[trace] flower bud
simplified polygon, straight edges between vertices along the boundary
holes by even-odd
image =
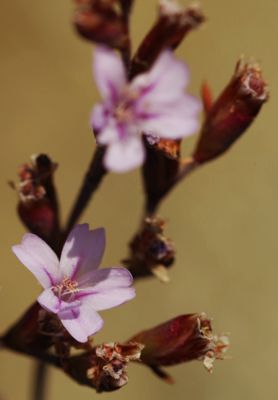
[[[130,71],[130,78],[146,71],[150,68],[162,51],[169,48],[174,49],[179,45],[187,34],[192,30],[196,28],[206,20],[202,12],[198,6],[192,6],[186,9],[179,5],[177,1],[161,0],[159,6],[159,13],[157,21],[148,33],[139,47],[133,59]]]
[[[217,336],[212,333],[211,320],[203,313],[199,314],[192,314],[182,315],[153,328],[142,332],[133,337],[131,340],[141,343],[145,345],[141,355],[142,362],[149,366],[158,374],[167,376],[164,372],[160,370],[160,366],[168,366],[190,361],[195,360],[201,360],[208,371],[212,373],[213,361],[216,359],[223,359],[223,353],[227,350],[229,342],[227,336]]]
[[[23,223],[31,232],[36,234],[48,242],[52,242],[58,233],[59,229],[58,203],[57,202],[56,193],[53,181],[53,174],[57,167],[56,163],[52,162],[50,158],[47,155],[42,154],[33,156],[30,163],[23,164],[20,168],[18,173],[20,182],[17,184],[12,184],[19,194],[18,213]]]
[[[268,98],[268,89],[266,83],[263,78],[261,70],[259,66],[248,63],[244,64],[241,59],[236,66],[235,72],[230,82],[216,101],[207,110],[207,115],[203,127],[199,141],[193,155],[194,160],[199,163],[203,163],[213,159],[224,153],[246,130],[253,121],[259,112],[263,104]],[[207,97],[207,89],[204,96]],[[208,103],[207,99],[203,100]]]
[[[115,0],[103,1],[105,0],[74,0],[78,7],[74,17],[74,24],[79,34],[88,40],[106,45],[113,48],[123,49],[129,46],[128,28],[125,19],[125,15],[131,6],[131,1]]]
[[[159,202],[173,186],[176,182],[176,178],[180,167],[180,154],[181,140],[176,140],[156,139],[148,136],[145,141],[146,147],[146,159],[142,169],[146,198],[146,212],[150,215],[154,213]]]
[[[130,342],[125,344],[113,343],[107,343],[93,348],[90,353],[86,353],[70,358],[65,366],[66,372],[72,377],[80,383],[94,387],[99,392],[107,392],[116,390],[127,384],[128,380],[127,371],[128,362],[139,360],[143,345],[134,342]]]
[[[148,276],[152,274],[156,275],[161,281],[165,282],[169,281],[167,270],[174,262],[175,258],[175,251],[173,242],[164,235],[165,221],[159,218],[146,218],[141,229],[133,239],[130,244],[130,258],[125,261],[131,272],[134,277],[139,277]]]

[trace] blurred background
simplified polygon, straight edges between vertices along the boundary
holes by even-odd
[[[210,376],[199,361],[167,369],[176,379],[175,386],[169,386],[158,379],[142,365],[129,368],[129,384],[118,392],[101,395],[105,399],[154,399],[184,398],[224,400],[245,399],[277,399],[277,340],[278,332],[277,309],[277,205],[278,189],[277,124],[274,110],[277,103],[278,57],[276,44],[278,0],[204,0],[200,3],[209,20],[204,27],[190,35],[178,50],[179,56],[189,64],[192,75],[191,91],[198,96],[201,83],[204,79],[209,81],[216,96],[229,80],[239,56],[253,57],[260,62],[271,90],[271,97],[257,120],[244,137],[224,156],[193,174],[171,194],[160,210],[160,215],[168,220],[167,234],[175,240],[178,254],[177,262],[171,271],[171,284],[163,285],[154,279],[137,283],[137,299],[119,308],[102,313],[106,326],[96,337],[96,342],[126,339],[143,328],[147,328],[180,314],[205,311],[213,320],[215,332],[231,332],[231,360],[216,362],[214,373]],[[76,35],[71,25],[73,6],[71,1],[30,1],[14,0],[2,3],[0,28],[1,56],[0,74],[1,84],[1,166],[0,171],[1,209],[0,329],[5,330],[35,299],[41,289],[31,274],[19,263],[10,250],[11,245],[20,242],[24,230],[15,213],[17,196],[7,185],[7,180],[16,179],[17,166],[29,160],[31,153],[46,152],[59,164],[56,179],[65,220],[93,150],[93,139],[87,122],[92,105],[99,99],[91,74],[91,45]],[[108,175],[83,219],[93,227],[104,226],[107,231],[107,247],[103,265],[114,265],[126,255],[126,244],[137,225],[143,201],[139,170],[125,175]],[[1,350],[0,357],[0,400],[28,400],[33,362],[25,357]],[[48,399],[91,399],[97,395],[88,388],[79,386],[59,371],[51,368]],[[136,0],[132,19],[132,35],[135,48],[155,17],[157,0]],[[196,137],[184,143],[184,154],[189,153]]]

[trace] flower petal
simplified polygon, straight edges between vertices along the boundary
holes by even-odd
[[[134,287],[128,287],[126,288],[118,288],[102,291],[85,296],[82,298],[82,302],[89,305],[97,311],[109,309],[120,305],[128,301],[133,299],[136,295]]]
[[[65,328],[70,334],[76,340],[83,343],[87,341],[89,336],[94,334],[100,330],[103,325],[103,321],[97,312],[86,304],[82,304],[79,308],[77,307],[69,308],[58,313],[58,317],[60,318],[61,322]]]
[[[105,47],[99,46],[95,47],[94,60],[94,74],[96,83],[101,94],[104,99],[110,99],[114,103],[117,99],[119,94],[127,82],[124,65],[122,61],[115,53],[115,52]]]
[[[93,109],[91,115],[90,123],[96,134],[104,128],[108,121],[108,118],[106,114],[106,109],[104,105],[102,104],[96,104]]]
[[[117,267],[113,268],[105,268],[98,270],[96,270],[86,275],[79,283],[79,287],[87,292],[87,288],[94,293],[98,293],[102,291],[105,291],[118,288],[125,288],[130,287],[133,283],[133,278],[130,272],[126,268]]]
[[[176,58],[170,50],[164,50],[159,57],[149,72],[140,75],[131,82],[131,87],[144,93],[144,102],[156,104],[177,100],[183,92],[189,81],[189,72],[186,64]]]
[[[76,297],[83,303],[88,304],[97,311],[111,308],[127,302],[135,297],[135,290],[132,286],[133,282],[133,278],[130,272],[125,268],[107,268],[95,271],[89,274],[83,282],[80,282],[81,290]]]
[[[199,126],[198,113],[201,109],[201,105],[198,99],[187,95],[183,95],[178,102],[174,102],[154,111],[154,116],[147,118],[143,121],[141,126],[145,133],[149,133],[157,135],[160,137],[170,139],[177,139],[188,136],[196,132]]]
[[[111,143],[108,147],[105,154],[104,163],[105,166],[108,170],[119,173],[123,173],[133,169],[143,164],[145,157],[145,153],[142,141],[140,137],[136,135],[130,135],[128,138]]]
[[[59,261],[56,255],[50,247],[41,239],[36,235],[30,233],[26,233],[23,237],[22,243],[18,245],[13,246],[12,249],[14,253],[17,257],[32,273],[37,279],[44,288],[48,288],[56,284],[60,280]]]
[[[70,233],[64,245],[61,256],[60,267],[64,275],[71,279],[79,281],[83,275],[97,268],[101,261],[105,246],[105,231],[102,227],[91,231],[87,223],[81,225],[77,225]]]
[[[115,119],[111,118],[110,119],[106,121],[108,122],[106,124],[97,136],[97,140],[98,144],[105,145],[110,144],[120,139],[120,136],[118,130]]]
[[[52,288],[47,288],[49,289],[44,290],[38,298],[37,300],[40,305],[45,309],[50,312],[57,313],[59,312],[61,304],[61,302],[58,297],[54,294]]]

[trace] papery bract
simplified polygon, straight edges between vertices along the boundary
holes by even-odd
[[[117,57],[113,51],[103,47],[97,47],[95,53],[94,72],[97,85],[104,102],[95,106],[92,115],[92,126],[96,134],[98,144],[107,146],[104,162],[107,169],[117,172],[125,172],[140,165],[144,162],[145,154],[141,134],[151,135],[169,139],[178,139],[193,134],[198,128],[197,116],[200,109],[199,100],[183,92],[189,81],[189,75],[186,65],[176,59],[170,50],[164,50],[149,71],[134,78],[131,82],[127,81],[125,69],[122,61]]]
[[[79,342],[86,342],[89,336],[102,329],[103,321],[96,311],[112,308],[132,299],[135,295],[132,276],[126,268],[113,268],[97,270],[103,255],[105,244],[105,232],[103,228],[90,231],[87,224],[77,226],[72,230],[63,247],[60,261],[50,247],[36,235],[29,233],[25,234],[21,244],[13,246],[13,251],[18,258],[33,274],[45,289],[38,298],[39,304],[48,311],[57,314],[66,330]]]

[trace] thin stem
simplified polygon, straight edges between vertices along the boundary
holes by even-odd
[[[37,361],[34,367],[35,371],[34,372],[34,377],[32,390],[31,399],[34,400],[46,400],[47,379],[48,372],[48,368],[46,364],[42,361]]]
[[[125,25],[127,40],[125,46],[120,50],[123,62],[125,66],[127,73],[128,74],[131,58],[131,43],[129,29],[129,18],[131,10],[133,4],[133,0],[121,0],[122,12],[123,13],[122,17]]]
[[[103,159],[105,148],[103,147],[97,147],[94,154],[80,189],[70,215],[68,221],[65,231],[65,235],[67,235],[76,223],[87,206],[93,195],[106,173],[107,172],[103,165]]]

